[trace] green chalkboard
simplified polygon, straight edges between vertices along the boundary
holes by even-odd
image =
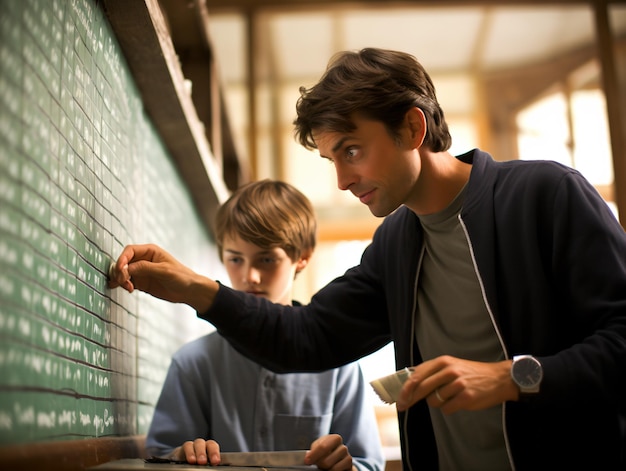
[[[218,263],[214,245],[196,213],[190,197],[156,131],[143,110],[141,98],[99,2],[88,0],[4,0],[0,1],[0,253],[0,445],[37,441],[140,434],[146,432],[171,353],[196,330],[195,317],[189,310],[137,294],[106,288],[106,273],[109,263],[127,243],[152,242],[162,245],[186,263],[207,268]]]

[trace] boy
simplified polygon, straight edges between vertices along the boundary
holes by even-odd
[[[373,407],[368,401],[360,368],[355,363],[321,373],[274,374],[238,353],[219,333],[214,332],[182,346],[174,356],[145,442],[149,453],[195,464],[220,464],[220,451],[269,451],[309,449],[321,454],[314,462],[320,469],[351,470],[353,466],[360,470],[383,471],[384,464]],[[279,181],[265,180],[242,186],[219,208],[216,218],[216,240],[220,256],[234,288],[283,305],[299,304],[291,299],[294,278],[306,267],[316,245],[316,221],[310,201],[293,186]]]

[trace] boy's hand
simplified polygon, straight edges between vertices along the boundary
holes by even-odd
[[[312,443],[310,448],[305,457],[305,463],[308,465],[315,465],[320,469],[331,471],[347,471],[354,470],[352,463],[352,457],[346,445],[344,444],[341,436],[337,434],[329,434],[319,438]]]
[[[199,438],[193,441],[188,441],[179,447],[177,447],[171,454],[169,458],[178,461],[185,461],[190,464],[205,465],[209,464],[215,466],[219,465],[221,461],[219,444],[213,440],[206,440]],[[210,463],[208,457],[210,457]]]

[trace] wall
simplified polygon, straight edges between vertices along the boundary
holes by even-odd
[[[172,352],[183,342],[206,329],[186,307],[106,287],[107,266],[127,243],[156,242],[193,268],[210,270],[219,266],[212,240],[200,221],[174,165],[142,107],[140,96],[100,4],[94,0],[4,0],[0,1],[0,249],[0,446],[40,441],[126,436],[145,433]]]

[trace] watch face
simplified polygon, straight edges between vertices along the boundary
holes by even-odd
[[[542,369],[540,363],[535,359],[531,357],[525,357],[516,361],[514,365],[514,376],[516,381],[521,388],[530,388],[535,386],[542,380]]]

